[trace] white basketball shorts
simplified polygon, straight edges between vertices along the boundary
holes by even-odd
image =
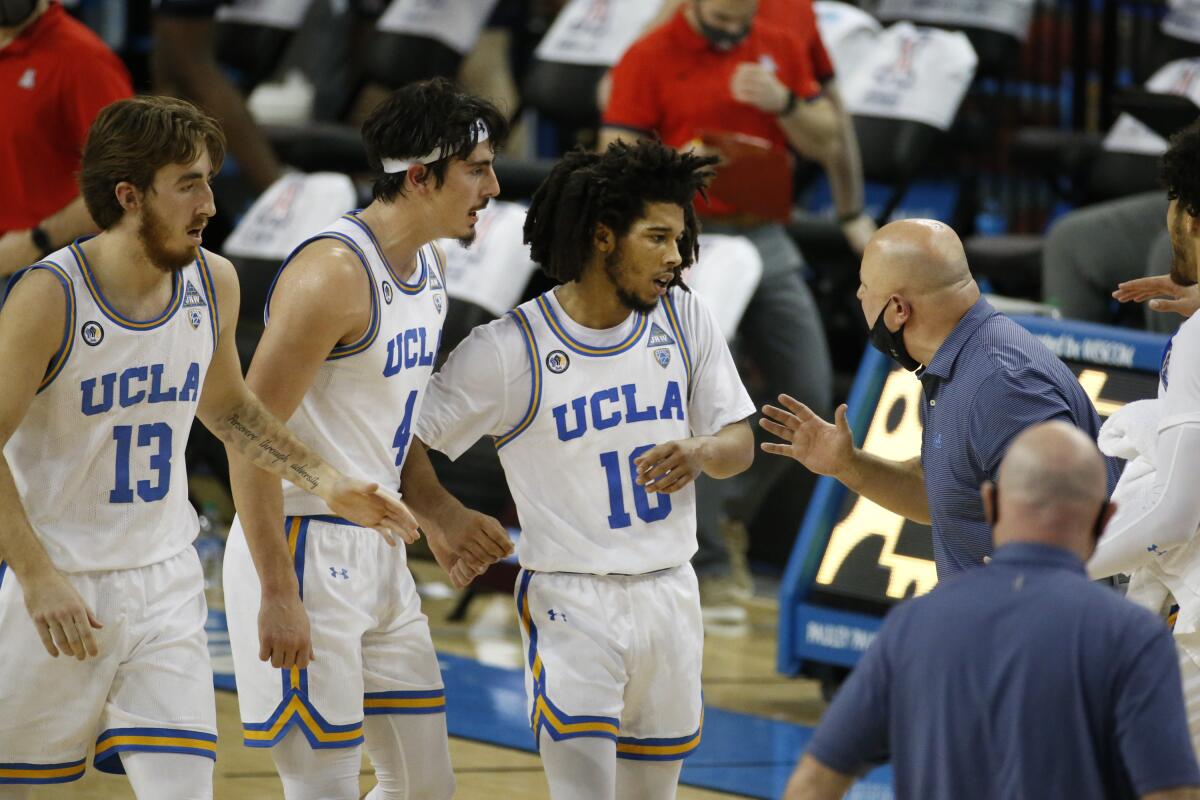
[[[286,517],[282,532],[288,539],[311,631],[314,659],[306,669],[278,669],[260,660],[257,622],[262,594],[240,521],[236,517],[227,543],[224,566],[225,601],[245,745],[253,747],[272,747],[293,727],[299,727],[313,748],[353,747],[362,743],[364,714],[418,714],[445,713],[445,692],[429,629],[402,546],[390,547],[377,532],[331,516]]]
[[[105,772],[124,773],[118,753],[132,751],[190,754],[215,760],[217,735],[213,679],[204,626],[207,614],[202,572],[195,550],[191,547],[164,561],[134,569],[66,574],[103,628],[93,630],[100,654],[81,662],[66,653],[52,658],[44,649],[15,575],[0,564],[0,784],[48,784],[75,781],[84,775],[87,749],[95,741],[94,767]]]
[[[537,739],[544,728],[555,741],[583,736],[615,740],[618,757],[643,760],[676,760],[686,758],[700,742],[702,723],[701,673],[703,648],[703,629],[697,580],[690,563],[669,569],[637,576],[522,571],[515,591],[526,657],[525,674],[531,726]]]

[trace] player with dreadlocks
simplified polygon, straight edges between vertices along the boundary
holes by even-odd
[[[603,154],[572,152],[559,163],[533,197],[524,232],[535,261],[564,284],[470,334],[431,382],[403,478],[409,503],[418,515],[436,516],[459,503],[437,484],[424,453],[427,444],[455,459],[482,435],[493,435],[520,518],[518,608],[527,655],[526,680],[530,717],[554,800],[674,797],[682,761],[700,742],[703,631],[697,582],[689,561],[697,546],[694,479],[702,472],[723,479],[744,471],[753,459],[753,436],[745,419],[755,412],[712,314],[680,282],[681,271],[695,259],[698,228],[691,201],[704,184],[713,160],[645,142],[610,146]]]

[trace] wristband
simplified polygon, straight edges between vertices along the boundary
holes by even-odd
[[[33,227],[30,231],[30,236],[34,245],[39,251],[39,258],[43,258],[47,255],[54,249],[47,233],[40,225]]]
[[[859,209],[839,215],[837,218],[839,224],[846,224],[855,220],[864,213],[864,209],[860,208]]]
[[[798,102],[798,96],[789,88],[787,100],[784,107],[778,114],[779,117],[787,117],[794,111]]]

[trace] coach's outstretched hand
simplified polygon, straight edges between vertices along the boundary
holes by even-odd
[[[421,535],[417,521],[398,494],[375,483],[371,483],[342,476],[334,485],[328,497],[324,498],[334,514],[342,517],[360,526],[375,529],[391,546],[395,546],[395,536],[410,544],[415,543]]]
[[[426,538],[435,558],[457,588],[463,588],[495,562],[511,554],[514,549],[505,527],[495,518],[460,505],[448,514],[441,517],[436,527],[428,532]]]
[[[779,437],[784,442],[765,442],[760,447],[767,453],[792,457],[812,472],[837,478],[854,464],[855,451],[851,430],[846,419],[847,407],[843,404],[835,410],[835,424],[828,423],[815,414],[805,405],[789,395],[781,394],[778,398],[783,408],[770,405],[762,407],[764,417],[759,420],[759,425],[766,431]]]
[[[22,582],[25,605],[45,648],[52,657],[56,657],[62,652],[81,661],[98,655],[99,650],[91,630],[103,627],[74,587],[64,575],[51,566],[42,575],[25,577]]]
[[[1186,318],[1191,317],[1200,307],[1200,286],[1182,286],[1173,282],[1169,275],[1158,275],[1122,282],[1112,294],[1113,298],[1121,302],[1148,302],[1148,307],[1155,312],[1177,313]]]

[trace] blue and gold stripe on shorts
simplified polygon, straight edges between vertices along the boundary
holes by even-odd
[[[154,752],[193,755],[216,760],[216,734],[183,729],[132,727],[105,730],[97,739],[93,764],[98,770],[122,775],[125,771],[117,755],[122,752]]]
[[[617,742],[617,756],[624,759],[665,761],[680,760],[689,756],[700,743],[703,724],[702,715],[700,725],[694,734],[676,738],[650,738],[640,739],[633,737],[618,737]]]
[[[243,723],[243,744],[249,747],[272,747],[281,740],[292,727],[299,727],[314,749],[330,749],[356,746],[363,743],[363,730],[361,721],[345,725],[336,725],[328,722],[316,710],[298,688],[288,692],[271,717],[263,723]]]
[[[369,692],[364,694],[364,714],[369,715],[394,714],[428,714],[445,712],[445,688],[432,690]]]
[[[0,763],[0,785],[11,784],[47,784],[72,782],[81,778],[86,770],[86,758],[77,761],[47,764],[15,763]]]

